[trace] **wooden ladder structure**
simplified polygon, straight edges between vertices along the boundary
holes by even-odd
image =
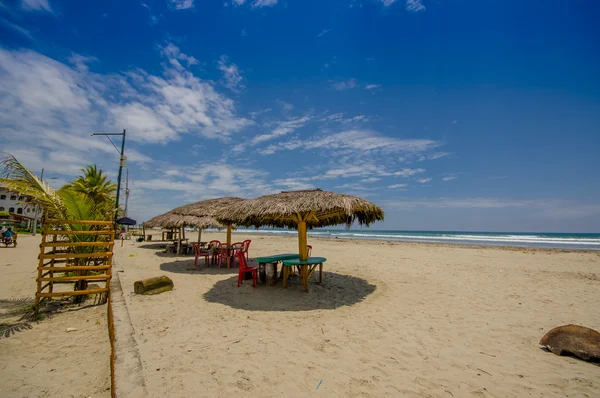
[[[115,233],[115,225],[112,221],[68,220],[59,220],[49,219],[44,221],[38,266],[37,287],[34,308],[37,313],[41,299],[46,298],[100,294],[100,302],[105,303],[108,298],[112,273],[113,250]],[[73,290],[54,291],[55,284],[74,284]],[[93,282],[105,283],[104,287],[88,289],[86,282]],[[95,265],[78,265],[92,260]],[[57,229],[68,225],[71,226],[70,230]],[[75,289],[79,283],[80,289]],[[76,230],[81,227],[85,230]]]

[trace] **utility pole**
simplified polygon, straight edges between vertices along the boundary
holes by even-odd
[[[101,135],[108,136],[118,136],[116,135],[122,136],[122,144],[120,154],[120,162],[118,176],[116,198],[114,219],[116,220],[118,217],[119,204],[120,190],[121,183],[122,169],[125,165],[126,161],[126,157],[124,155],[124,151],[126,135],[126,131],[124,128],[123,133],[92,133],[91,136]]]
[[[126,196],[125,201],[125,205],[123,215],[124,217],[128,216],[128,203],[129,195],[130,191],[128,187],[128,169],[127,167],[126,174],[126,183],[125,194]]]

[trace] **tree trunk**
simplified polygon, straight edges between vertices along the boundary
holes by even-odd
[[[134,292],[137,294],[143,294],[145,295],[162,293],[163,292],[172,290],[174,286],[172,280],[165,276],[158,276],[134,282]]]

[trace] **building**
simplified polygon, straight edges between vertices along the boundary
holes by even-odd
[[[36,206],[32,204],[28,204],[29,198],[10,191],[0,184],[0,214],[5,214],[4,212],[8,213],[8,217],[2,217],[2,218],[21,223],[22,224],[27,227],[31,226],[35,217]],[[38,218],[41,218],[41,210],[38,210]]]

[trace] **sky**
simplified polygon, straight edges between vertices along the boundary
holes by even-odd
[[[386,221],[373,224],[373,229],[542,232],[600,232],[600,24],[599,1],[413,0],[171,0],[118,1],[0,0],[0,147],[46,179],[56,188],[75,177],[86,164],[95,163],[116,181],[119,152],[106,137],[89,134],[127,132],[125,148],[129,177],[129,215],[141,222],[183,204],[221,196],[253,197],[288,190],[318,188],[360,196],[383,207]],[[121,136],[114,136],[114,144],[120,148]]]

